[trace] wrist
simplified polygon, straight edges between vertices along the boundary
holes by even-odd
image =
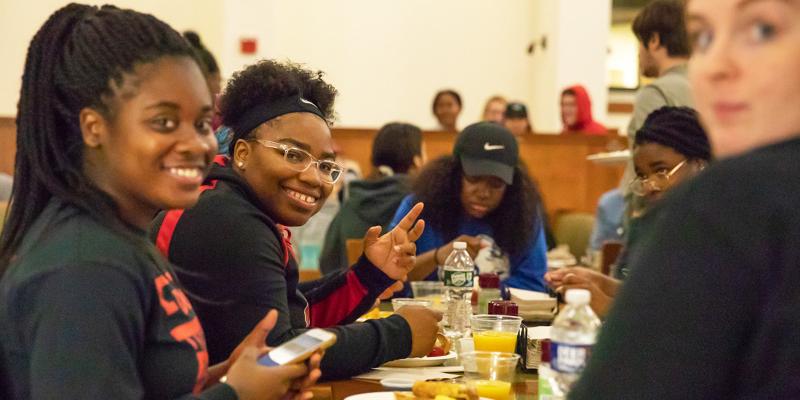
[[[434,264],[438,266],[439,265],[441,265],[441,263],[439,260],[439,252],[442,246],[438,246],[434,251]]]

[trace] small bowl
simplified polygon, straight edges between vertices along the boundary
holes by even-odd
[[[381,385],[386,389],[395,390],[408,390],[412,389],[415,382],[409,379],[393,378],[387,378],[380,380]]]
[[[422,306],[428,308],[432,308],[432,302],[426,299],[404,298],[396,298],[392,300],[392,305],[394,312],[398,311],[402,307],[411,305]]]

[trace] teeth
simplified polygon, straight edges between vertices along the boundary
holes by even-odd
[[[315,204],[318,200],[314,197],[305,195],[301,193],[292,190],[286,189],[287,193],[292,197],[308,204]]]
[[[174,175],[181,176],[179,177],[195,178],[199,176],[201,172],[199,168],[169,168],[169,172]]]

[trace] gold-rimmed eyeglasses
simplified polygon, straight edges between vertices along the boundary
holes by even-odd
[[[645,177],[638,177],[632,180],[629,186],[633,193],[639,196],[645,196],[650,190],[660,191],[665,189],[669,182],[670,178],[688,162],[684,160],[668,171],[661,171]]]
[[[320,178],[323,182],[333,184],[338,180],[344,171],[344,167],[334,161],[317,159],[307,151],[287,144],[261,139],[254,139],[254,141],[265,147],[272,148],[282,151],[284,155],[284,159],[289,167],[294,170],[300,172],[306,171],[312,164],[315,164]]]

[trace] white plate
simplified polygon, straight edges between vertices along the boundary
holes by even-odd
[[[457,357],[456,352],[452,351],[448,354],[443,356],[429,357],[409,358],[391,361],[384,364],[381,366],[388,367],[395,367],[410,368],[423,367],[438,366],[443,364],[448,360],[454,359]]]
[[[394,392],[382,392],[366,393],[348,396],[344,400],[395,400]]]
[[[366,393],[349,396],[343,400],[395,400],[394,392],[380,392]],[[491,400],[481,396],[480,400]]]

